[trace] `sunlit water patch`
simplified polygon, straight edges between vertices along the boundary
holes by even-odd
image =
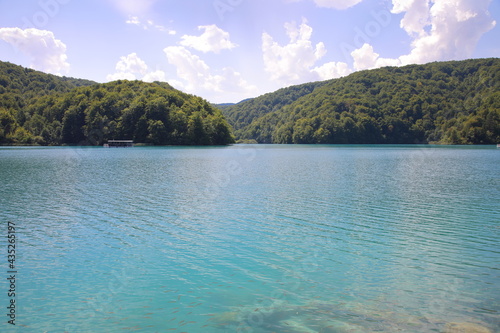
[[[18,239],[17,312],[15,328],[2,321],[0,332],[279,332],[456,332],[467,329],[498,333],[500,326],[500,223],[500,151],[493,147],[370,146],[294,146],[238,145],[218,148],[150,148],[114,149],[71,147],[65,148],[0,148],[0,221],[5,235],[8,221],[16,222]],[[7,307],[7,281],[1,278],[1,307]],[[6,237],[2,236],[2,251],[6,253]]]

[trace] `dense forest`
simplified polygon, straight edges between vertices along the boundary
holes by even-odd
[[[118,81],[102,84],[90,81],[50,75],[0,61],[0,144],[61,145],[65,144],[100,145],[110,139],[130,139],[138,143],[162,145],[220,145],[235,142],[229,122],[233,127],[236,138],[241,142],[309,144],[314,143],[346,144],[351,143],[432,143],[455,144],[492,144],[500,142],[500,59],[476,59],[469,60],[383,68],[357,72],[343,78],[294,86],[235,104],[223,104],[216,107],[202,99],[176,90],[166,83],[146,83],[139,81]]]
[[[159,145],[222,145],[234,142],[232,131],[220,110],[212,106],[206,101],[198,97],[186,94],[174,89],[166,83],[147,83],[139,81],[117,81],[104,84],[46,74],[0,61],[0,144],[75,145],[101,145],[111,139],[131,139],[138,143],[145,143]]]
[[[473,60],[432,63],[424,65],[411,65],[403,67],[389,67],[372,70],[356,72],[344,78],[286,88],[260,97],[222,108],[228,120],[235,130],[236,138],[242,141],[256,141],[260,143],[294,143],[298,144],[321,143],[343,144],[352,143],[396,143],[488,144],[500,143],[500,59],[477,59]]]
[[[316,88],[325,84],[327,82],[317,82],[313,83],[308,83],[288,88],[281,89],[273,93],[269,93],[256,98],[245,100],[237,104],[221,104],[217,105],[223,112],[226,117],[231,121],[231,125],[236,129],[240,129],[250,125],[252,121],[269,113],[279,110],[285,106],[291,104],[301,97],[310,94]]]

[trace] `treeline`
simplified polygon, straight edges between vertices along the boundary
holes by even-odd
[[[0,144],[28,144],[51,145],[73,144],[100,145],[110,139],[130,139],[136,142],[164,145],[218,145],[232,143],[235,139],[223,113],[234,128],[236,138],[243,142],[308,144],[313,143],[343,144],[352,143],[436,143],[459,144],[492,144],[500,142],[500,59],[477,59],[470,60],[384,68],[354,73],[344,78],[290,87],[233,105],[221,105],[222,112],[202,99],[176,90],[166,83],[146,83],[138,81],[118,81],[105,84],[45,74],[8,63],[0,62]]]
[[[301,97],[309,94],[316,88],[325,84],[327,82],[314,82],[280,89],[275,92],[266,94],[256,98],[245,100],[237,104],[228,105],[222,104],[217,105],[223,112],[226,117],[230,120],[232,125],[238,134],[238,130],[247,126],[254,120],[267,114],[278,110],[287,105],[291,104]]]
[[[234,142],[231,129],[221,112],[201,98],[186,94],[174,89],[166,83],[146,83],[139,81],[117,81],[105,84],[96,84],[90,81],[62,78],[33,71],[7,63],[0,63],[0,78],[6,82],[0,95],[0,144],[24,144],[57,145],[69,144],[80,145],[101,145],[111,139],[129,139],[139,143],[145,143],[157,145],[222,145]]]
[[[87,80],[62,77],[44,73],[5,62],[0,61],[0,107],[15,109],[21,109],[35,98],[58,92],[63,93],[68,92],[78,87],[94,85],[97,82]]]
[[[260,143],[285,143],[306,144],[315,143],[336,144],[359,143],[396,143],[492,144],[500,142],[500,59],[478,59],[453,62],[445,62],[399,67],[390,67],[354,73],[344,78],[318,83],[287,88],[261,97],[224,108],[224,113],[235,129],[236,138],[243,141],[254,140]]]

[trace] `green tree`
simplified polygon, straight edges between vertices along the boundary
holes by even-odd
[[[5,109],[4,108],[0,108],[0,143],[4,143],[8,142],[17,127],[17,124],[15,119],[13,115]]]
[[[164,124],[161,120],[149,120],[148,123],[148,131],[149,133],[148,138],[149,142],[150,142],[157,145],[164,145],[168,143],[168,133],[166,128]]]
[[[64,143],[75,144],[82,144],[85,140],[85,136],[83,132],[83,127],[85,124],[85,116],[84,111],[85,105],[82,103],[77,106],[71,106],[64,114],[62,122],[62,140]]]
[[[206,145],[210,144],[210,142],[206,132],[200,112],[195,112],[189,117],[188,124],[188,137],[191,142],[196,145]]]

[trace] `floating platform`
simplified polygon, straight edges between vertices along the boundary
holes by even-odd
[[[109,140],[108,143],[107,143],[102,146],[106,148],[119,147],[125,147],[123,148],[129,147],[133,147],[134,145],[133,140]]]

